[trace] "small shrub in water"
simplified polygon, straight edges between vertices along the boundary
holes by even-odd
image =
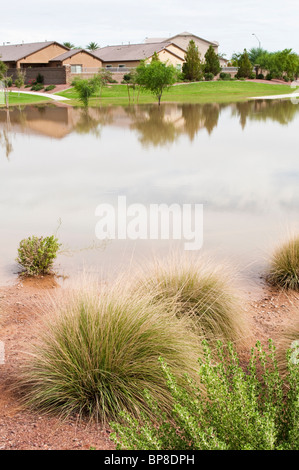
[[[117,445],[117,449],[135,450],[299,450],[299,368],[288,359],[289,369],[285,379],[286,391],[276,363],[274,344],[269,340],[269,352],[265,352],[259,343],[252,351],[250,363],[246,372],[239,366],[238,356],[230,344],[227,352],[218,344],[218,362],[213,361],[209,347],[205,346],[204,360],[200,361],[199,377],[207,392],[207,398],[194,386],[190,394],[190,380],[186,379],[186,388],[179,385],[167,365],[161,361],[167,383],[173,399],[172,419],[169,419],[147,391],[145,394],[154,414],[154,420],[144,416],[141,421],[135,419],[127,413],[122,414],[123,423],[110,423],[114,433],[111,437]]]
[[[24,274],[31,276],[41,275],[50,273],[55,259],[56,259],[58,251],[61,245],[56,237],[53,235],[48,237],[40,237],[32,236],[21,241],[18,250],[18,256],[16,260],[23,270]]]

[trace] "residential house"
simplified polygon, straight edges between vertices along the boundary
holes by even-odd
[[[180,70],[184,61],[185,50],[170,42],[165,43],[135,44],[108,46],[93,51],[93,54],[100,58],[103,63],[103,67],[114,69],[116,68],[119,72],[123,69],[135,67],[139,65],[141,60],[146,60],[150,62],[155,51],[162,62],[167,62],[173,65]]]
[[[49,66],[53,67],[70,66],[71,70],[71,74],[79,74],[84,73],[85,68],[93,68],[96,73],[99,68],[102,67],[102,63],[101,59],[92,53],[83,49],[71,49],[49,60]]]
[[[153,42],[158,42],[161,44],[167,43],[171,43],[175,45],[185,51],[187,50],[190,41],[193,40],[198,48],[198,49],[202,59],[209,48],[211,44],[217,54],[218,52],[219,43],[215,41],[210,41],[202,38],[192,33],[187,32],[183,32],[169,38],[146,38],[145,43],[149,44]]]
[[[0,46],[0,59],[10,68],[17,68],[40,67],[48,66],[49,60],[69,50],[68,48],[55,41],[46,41],[42,42]]]

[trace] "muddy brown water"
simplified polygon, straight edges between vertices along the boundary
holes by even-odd
[[[232,104],[187,104],[165,103],[159,109],[156,105],[92,108],[85,110],[62,105],[30,106],[0,111],[0,285],[17,281],[17,266],[15,260],[20,240],[31,235],[47,235],[57,231],[66,252],[57,258],[56,268],[59,275],[74,277],[83,272],[108,275],[122,270],[129,265],[140,264],[156,255],[162,256],[173,250],[184,252],[184,240],[113,240],[101,244],[95,237],[95,228],[98,221],[95,212],[97,205],[107,203],[117,207],[118,196],[126,196],[128,205],[138,203],[148,208],[150,204],[203,204],[203,252],[220,262],[225,261],[235,266],[240,275],[258,284],[260,274],[264,271],[268,254],[277,243],[299,228],[299,160],[298,151],[299,107],[287,100],[257,101]]]

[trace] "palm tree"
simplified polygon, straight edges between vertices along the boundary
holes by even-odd
[[[75,47],[75,45],[70,42],[64,42],[63,45],[64,46],[70,49],[76,48]]]
[[[95,42],[90,42],[86,47],[87,50],[93,50],[91,51],[98,49],[100,46]]]

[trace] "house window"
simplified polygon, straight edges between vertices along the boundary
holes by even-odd
[[[126,66],[123,64],[119,64],[118,67],[120,68],[124,68]]]
[[[75,74],[79,74],[82,73],[82,65],[71,65],[71,73]]]
[[[106,68],[112,68],[112,66],[113,65],[110,64],[106,65]]]

